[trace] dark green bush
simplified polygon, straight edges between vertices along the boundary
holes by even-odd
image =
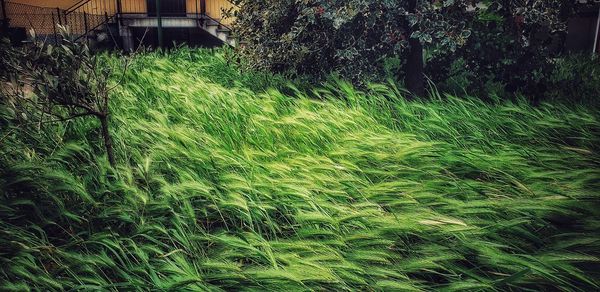
[[[547,94],[549,98],[557,99],[574,100],[585,102],[597,102],[600,97],[600,58],[588,55],[575,55],[555,60],[553,70],[548,77],[548,89]]]
[[[547,80],[553,69],[553,60],[561,55],[566,33],[566,19],[576,8],[569,2],[562,3],[555,1],[540,2],[535,1],[520,8],[516,5],[490,5],[487,9],[483,10],[468,23],[472,33],[468,41],[455,52],[441,52],[433,57],[427,67],[427,74],[443,88],[455,91],[455,86],[472,94],[483,97],[496,95],[511,96],[516,93],[524,95],[536,100],[544,97],[548,86]],[[462,83],[455,83],[462,78]]]
[[[391,75],[400,80],[404,79],[409,90],[411,76],[422,75],[420,58],[425,60],[424,73],[436,83],[451,89],[459,88],[478,94],[491,95],[489,87],[512,94],[521,93],[538,99],[546,90],[545,78],[552,71],[551,60],[560,53],[564,39],[567,19],[575,7],[572,1],[477,1],[382,1],[337,1],[323,0],[301,1],[282,0],[270,1],[235,0],[239,7],[235,28],[245,42],[239,49],[249,68],[310,75],[318,81],[332,72],[360,84],[365,84],[369,81],[385,79]]]
[[[469,34],[465,29],[465,21],[469,16],[464,13],[466,5],[465,1],[447,1],[436,3],[425,1],[386,1],[382,0],[370,1],[331,1],[327,0],[307,1],[292,1],[288,0],[266,1],[236,0],[235,2],[239,7],[235,28],[246,44],[240,47],[240,51],[246,58],[248,67],[271,70],[277,72],[290,72],[300,74],[308,74],[318,78],[326,77],[331,72],[360,83],[365,83],[369,80],[379,79],[383,76],[385,60],[392,57],[397,57],[404,62],[407,56],[409,47],[409,38],[417,39],[424,43],[440,46],[451,50],[461,45]],[[418,12],[410,12],[409,2],[418,2]]]

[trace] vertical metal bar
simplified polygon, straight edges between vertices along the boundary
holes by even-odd
[[[56,9],[57,10],[57,14],[59,25],[63,26],[62,25],[62,21],[60,15],[60,10],[58,6]]]
[[[87,35],[88,33],[88,21],[87,14],[84,10],[83,14],[84,18],[84,36],[86,40],[86,42],[89,48],[89,39]]]
[[[201,14],[205,15],[206,13],[206,0],[200,0],[200,4]]]
[[[592,53],[594,54],[597,52],[598,44],[598,40],[599,36],[598,35],[600,31],[600,6],[599,6],[597,23],[596,26],[595,34],[594,45]]]
[[[1,7],[2,5],[1,13],[2,11],[2,16],[4,20],[7,19],[6,9],[6,5],[5,0],[1,0],[0,3]]]
[[[163,40],[162,21],[161,14],[160,0],[155,0],[156,6],[157,27],[158,40],[158,44],[161,49],[164,45]]]
[[[116,12],[117,22],[120,26],[122,24],[121,21],[121,17],[122,9],[121,2],[120,0],[116,0]]]
[[[7,32],[7,30],[9,26],[9,20],[6,11],[6,4],[5,0],[1,0],[0,3],[2,7],[2,17],[3,15],[2,26],[3,32]]]
[[[54,13],[51,13],[52,17],[52,21],[53,29],[55,44],[58,44],[58,37],[56,27],[57,24],[56,23],[55,16],[54,18]]]

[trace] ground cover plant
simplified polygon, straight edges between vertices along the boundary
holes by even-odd
[[[339,80],[307,92],[251,89],[243,82],[215,83],[209,68],[220,68],[221,76],[237,76],[251,84],[251,75],[243,75],[225,64],[222,52],[181,49],[168,54],[148,53],[135,57],[121,85],[111,92],[111,125],[117,167],[111,168],[98,141],[96,119],[76,119],[64,123],[40,125],[20,124],[9,102],[0,103],[0,290],[174,290],[178,291],[269,290],[292,291],[319,290],[415,291],[424,290],[545,290],[590,291],[599,289],[600,213],[598,191],[600,187],[600,115],[597,107],[544,102],[535,107],[522,100],[485,103],[475,98],[434,95],[429,99],[406,101],[403,91],[391,85],[372,85],[361,91]],[[106,56],[106,64],[117,67],[117,57]]]

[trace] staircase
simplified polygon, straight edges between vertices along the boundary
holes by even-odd
[[[97,37],[102,34],[106,37],[109,33],[109,24],[114,24],[115,15],[101,14],[93,13],[89,13],[84,6],[74,6],[69,9],[65,9],[35,6],[31,5],[0,0],[3,4],[2,19],[6,21],[7,27],[20,33],[19,41],[26,41],[26,33],[34,32],[35,39],[45,41],[51,43],[57,43],[60,37],[60,30],[59,26],[67,27],[70,35],[77,40],[85,40],[89,43],[98,41]],[[86,4],[80,1],[75,4]]]
[[[76,40],[85,41],[89,43],[107,39],[115,39],[119,35],[124,38],[132,36],[130,28],[141,27],[158,27],[158,19],[148,11],[147,2],[143,0],[77,0],[70,6],[64,9],[56,8],[38,7],[25,4],[13,3],[6,0],[5,4],[8,9],[7,16],[1,19],[9,19],[10,27],[20,27],[35,30],[38,38],[42,37],[49,41],[56,39],[59,31],[57,25],[67,26],[70,33]],[[161,14],[162,28],[200,28],[229,46],[236,46],[237,42],[228,26],[233,20],[223,17],[223,11],[234,8],[228,0],[179,0],[186,4],[178,15]],[[176,1],[170,0],[166,0],[168,5]]]
[[[214,36],[230,46],[235,47],[237,44],[237,40],[232,34],[232,30],[228,27],[213,19],[207,16],[206,16],[199,22],[199,26],[210,34]]]
[[[119,27],[158,27],[158,22],[156,16],[149,13],[147,5],[137,0],[80,0],[65,10],[66,23],[75,23],[79,18],[79,25],[81,29],[81,19],[87,17],[88,26],[83,31],[79,30],[83,37],[90,37],[114,24]],[[161,14],[162,28],[172,28],[181,27],[192,28],[196,27],[202,29],[226,44],[233,46],[237,44],[236,40],[232,35],[232,30],[226,25],[232,22],[222,16],[222,10],[230,9],[233,5],[227,0],[186,0],[184,10],[175,16],[168,13]],[[98,12],[104,12],[105,16],[98,18]],[[95,19],[89,17],[97,17]]]
[[[162,28],[199,28],[226,44],[233,46],[237,43],[229,26],[233,21],[229,18],[224,18],[222,11],[235,8],[228,0],[186,0],[184,9],[176,12],[172,10],[165,12],[161,12]],[[139,1],[120,0],[121,4],[119,8],[119,22],[121,26],[134,27],[140,28],[147,27],[157,28],[158,23],[155,13],[150,13],[145,5],[139,5]],[[162,3],[168,0],[161,0]],[[178,0],[169,0],[174,2]]]
[[[89,42],[91,38],[98,40],[98,36],[102,34],[107,35],[114,31],[115,31],[117,14],[116,1],[88,0],[80,0],[65,10],[63,14],[64,22],[76,40],[85,40]]]

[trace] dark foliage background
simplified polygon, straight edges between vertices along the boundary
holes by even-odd
[[[423,46],[423,74],[444,90],[454,91],[459,90],[483,97],[499,95],[503,97],[522,94],[537,100],[543,96],[557,96],[546,92],[556,87],[549,78],[557,69],[557,58],[562,58],[568,18],[576,12],[578,7],[574,1],[480,1],[453,0],[449,1],[390,1],[384,0],[368,1],[358,0],[344,1],[316,0],[296,1],[288,0],[266,1],[234,0],[237,6],[235,30],[246,43],[239,48],[245,68],[266,70],[293,75],[308,75],[318,81],[333,73],[360,85],[387,79],[404,80],[408,76],[421,73],[407,63],[412,58],[410,40],[415,40]],[[411,3],[417,7],[412,13],[409,8]]]

